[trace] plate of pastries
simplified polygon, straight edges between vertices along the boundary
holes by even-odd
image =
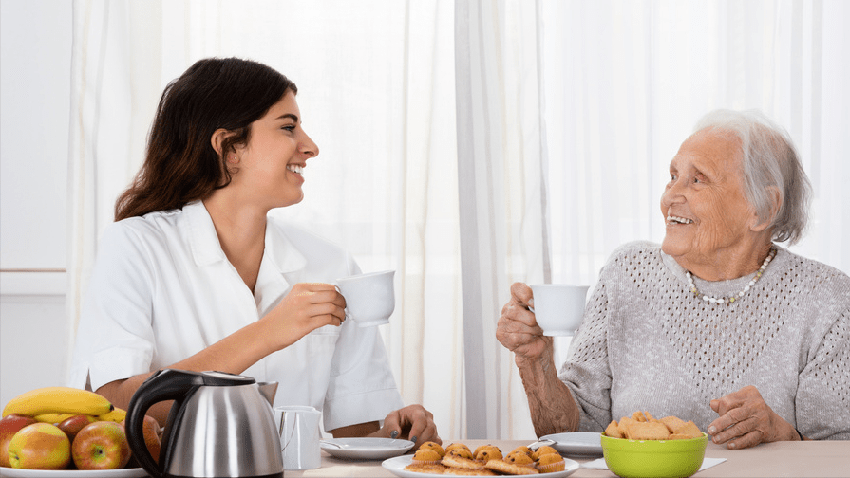
[[[445,447],[433,442],[426,442],[412,455],[399,456],[385,460],[381,465],[397,476],[405,478],[422,478],[437,474],[448,475],[476,476],[533,475],[544,475],[548,478],[557,478],[569,476],[579,468],[579,464],[572,460],[563,458],[556,449],[549,446],[542,446],[534,450],[524,446],[511,450],[503,450],[493,445],[482,445],[473,450],[463,443],[453,443]]]

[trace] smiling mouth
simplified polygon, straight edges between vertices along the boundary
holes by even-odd
[[[674,216],[668,214],[667,219],[667,225],[685,224],[683,225],[691,224],[695,221],[684,217]]]
[[[296,174],[303,175],[304,166],[295,165],[293,164],[294,165],[289,165],[287,166],[287,170]]]

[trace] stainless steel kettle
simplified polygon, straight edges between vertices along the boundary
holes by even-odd
[[[275,426],[272,405],[277,382],[257,384],[254,378],[217,372],[196,372],[168,369],[156,373],[143,383],[130,400],[125,421],[127,438],[133,455],[152,477],[283,477],[283,467],[279,437]],[[155,462],[144,443],[142,427],[144,415],[153,404],[167,400],[175,400],[164,427],[159,465]]]

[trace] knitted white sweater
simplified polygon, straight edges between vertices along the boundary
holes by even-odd
[[[580,430],[601,431],[610,421],[637,411],[648,411],[657,417],[672,415],[695,422],[703,431],[718,416],[709,408],[709,401],[754,384],[769,406],[809,438],[850,439],[850,277],[836,269],[802,257],[781,248],[761,279],[737,302],[730,304],[709,304],[695,297],[689,290],[685,270],[653,243],[630,243],[616,250],[603,270],[586,308],[584,322],[573,340],[559,376],[573,394],[582,410]],[[729,296],[739,292],[754,275],[720,283],[693,279],[699,291],[712,297]]]

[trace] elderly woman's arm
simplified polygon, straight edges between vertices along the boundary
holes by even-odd
[[[527,397],[533,423],[538,436],[554,433],[578,430],[580,419],[578,407],[569,389],[558,377],[554,356],[553,339],[542,335],[542,331],[536,322],[534,314],[527,309],[529,305],[533,306],[532,290],[526,284],[515,283],[511,288],[511,300],[503,307],[496,334],[499,341],[504,346],[515,353],[516,361]]]

